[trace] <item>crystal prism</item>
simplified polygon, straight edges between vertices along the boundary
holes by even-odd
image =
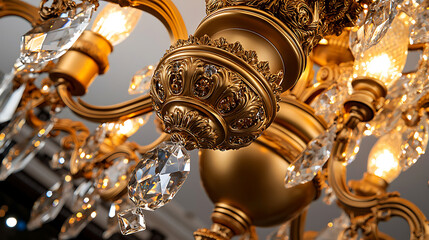
[[[328,205],[330,205],[334,202],[335,202],[337,198],[336,197],[335,193],[332,188],[328,185],[324,188],[324,193],[323,202]]]
[[[120,199],[111,204],[109,210],[108,214],[107,227],[102,236],[104,240],[105,239],[108,239],[114,234],[120,231],[118,219],[118,216],[117,216],[120,211],[122,211],[133,208],[134,206],[128,197],[128,195],[125,195]]]
[[[27,165],[44,145],[45,143],[45,138],[52,128],[54,124],[54,120],[48,120],[41,128],[33,130],[32,128],[27,126],[27,128],[21,129],[17,134],[13,135],[13,139],[9,139],[9,141],[14,141],[17,143],[11,147],[2,161],[2,166],[0,170],[0,180],[4,180],[11,174],[19,171],[25,168]],[[1,137],[4,132],[0,133],[0,140],[1,142]],[[22,120],[18,123],[18,124],[22,124]]]
[[[149,65],[136,72],[132,79],[131,83],[128,90],[129,94],[148,94],[150,90],[150,87],[151,79],[154,73],[155,69],[155,67],[151,65]]]
[[[31,214],[30,219],[27,225],[27,229],[31,231],[42,226],[42,224],[51,221],[55,219],[68,199],[72,197],[73,185],[71,182],[71,177],[68,175],[63,178],[63,179],[52,186],[48,191],[38,198],[38,200],[34,203]]]
[[[328,224],[328,227],[321,231],[317,237],[316,236],[315,240],[326,240],[339,239],[340,234],[342,234],[344,230],[350,226],[350,218],[344,213],[342,213],[340,217],[337,218],[332,222]],[[351,238],[346,238],[349,239],[353,239]]]
[[[76,212],[88,205],[90,206],[95,204],[98,200],[99,196],[95,190],[94,183],[91,181],[85,181],[87,182],[82,182],[76,189],[73,194],[73,196],[72,200],[73,204],[71,208],[72,211]]]
[[[406,1],[408,2],[412,2],[413,8],[411,12],[407,14],[413,18],[413,25],[411,26],[410,39],[410,43],[413,44],[425,43],[429,43],[429,2],[427,1],[423,1],[419,4],[414,1]]]
[[[190,168],[190,157],[186,150],[182,145],[169,142],[164,142],[154,149],[145,154],[142,159],[135,168],[128,184],[128,189],[130,198],[137,207],[149,210],[153,210],[163,206],[173,198],[179,190],[189,174]]]
[[[410,167],[415,164],[422,154],[423,155],[425,153],[428,141],[428,125],[427,120],[426,113],[423,113],[419,121],[416,126],[411,127],[405,126],[401,129],[395,129],[402,137],[401,152],[400,157],[400,164],[403,171],[407,170]]]
[[[18,88],[14,90],[12,85],[13,75],[6,75],[2,82],[0,84],[0,124],[11,120],[18,107],[20,102],[21,102],[22,96],[26,87],[24,83]]]
[[[63,224],[59,233],[58,238],[60,240],[64,240],[69,239],[76,238],[79,234],[97,215],[96,209],[96,205],[87,204],[83,204],[81,209],[80,209],[66,220]]]
[[[118,219],[120,227],[121,233],[124,235],[126,235],[134,233],[145,230],[146,228],[145,219],[144,221],[144,216],[141,209],[139,208],[133,208],[135,209],[130,209],[122,212],[118,214]]]
[[[122,157],[120,157],[113,160],[113,164],[108,168],[103,171],[98,178],[96,182],[96,188],[101,191],[106,190],[117,187],[122,182],[126,181],[128,178],[128,173],[130,172],[130,168],[136,163],[132,161],[131,162],[128,158]]]
[[[361,123],[353,129],[349,129],[347,135],[347,146],[342,156],[345,160],[347,164],[351,163],[355,160],[356,156],[359,151],[360,147],[360,143],[363,136],[363,130],[366,124],[362,123]]]
[[[94,7],[95,5],[85,2],[78,7],[63,13],[57,18],[50,19],[35,27],[27,33],[23,35],[21,42],[21,51],[20,60],[24,63],[40,63],[58,58],[66,52],[70,48],[83,32],[89,23]]]
[[[342,105],[346,98],[347,94],[347,87],[339,83],[335,83],[327,89],[322,93],[311,103],[311,107],[315,110],[315,114],[323,117],[326,122],[331,125],[342,109]]]
[[[72,151],[70,150],[61,150],[53,155],[51,160],[49,163],[50,167],[53,169],[67,169],[69,168],[70,160],[72,157]]]
[[[282,224],[276,231],[270,234],[266,237],[266,240],[289,240],[290,232],[290,222],[285,222],[287,223]]]
[[[288,188],[292,187],[311,181],[322,168],[326,161],[329,159],[336,134],[336,124],[334,124],[326,131],[308,143],[307,147],[301,154],[296,161],[291,164],[287,169],[285,181],[285,187]]]

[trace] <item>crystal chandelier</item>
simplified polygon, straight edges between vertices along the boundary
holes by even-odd
[[[97,214],[97,207],[103,202],[111,203],[109,225],[127,235],[147,229],[144,214],[162,207],[171,201],[187,179],[190,169],[190,150],[199,149],[201,182],[214,205],[211,228],[195,230],[195,240],[227,240],[240,235],[242,240],[259,239],[253,227],[281,225],[268,239],[392,239],[378,229],[378,224],[396,216],[406,220],[410,229],[410,239],[429,239],[428,221],[421,210],[396,192],[388,192],[387,187],[399,174],[412,166],[425,152],[428,141],[428,122],[426,110],[429,106],[429,95],[426,84],[429,80],[429,2],[425,0],[347,0],[339,1],[309,0],[206,0],[206,16],[199,24],[195,32],[189,38],[180,12],[170,0],[113,0],[100,10],[98,0],[66,0],[42,1],[39,8],[18,0],[0,0],[0,18],[12,15],[24,18],[34,27],[22,36],[20,55],[11,72],[3,76],[0,83],[0,155],[2,159],[0,181],[24,169],[50,138],[61,143],[61,149],[51,157],[50,167],[62,173],[62,178],[35,202],[28,225],[30,231],[56,218],[65,204],[70,201],[72,214],[63,224],[58,239],[73,239]],[[172,43],[156,65],[143,68],[134,75],[128,93],[140,95],[131,100],[108,106],[97,106],[75,98],[85,95],[92,82],[110,69],[108,57],[115,47],[130,35],[138,22],[142,11],[154,15],[167,28]],[[331,228],[317,234],[304,231],[307,208],[323,191],[327,205],[335,201],[343,212]],[[368,156],[368,169],[361,180],[346,182],[347,166],[355,160],[362,138],[370,135],[379,137]],[[153,111],[161,135],[149,145],[143,146],[129,140],[147,121]],[[101,124],[92,133],[82,122],[56,117],[66,107],[80,118]],[[420,52],[418,65],[414,71],[404,72],[408,51]],[[103,237],[108,239],[115,230],[107,230]],[[93,14],[97,14],[91,28],[87,27]]]

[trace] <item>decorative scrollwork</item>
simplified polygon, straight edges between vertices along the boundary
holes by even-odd
[[[58,17],[59,16],[63,13],[74,8],[77,6],[75,1],[71,0],[53,0],[51,5],[50,6],[46,6],[49,0],[42,0],[40,4],[40,8],[39,13],[41,18],[45,20],[52,18]],[[95,10],[99,5],[98,0],[82,0],[82,2],[87,2],[91,3],[95,5]]]
[[[362,9],[362,7],[356,1],[350,0],[341,1],[311,0],[242,0],[238,1],[234,0],[208,0],[206,3],[206,12],[209,14],[221,8],[242,5],[257,8],[274,15],[284,23],[295,33],[302,45],[304,51],[308,54],[317,43],[326,35],[336,34],[339,35],[345,27],[349,27],[353,25]]]

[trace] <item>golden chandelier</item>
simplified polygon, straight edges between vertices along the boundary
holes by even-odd
[[[62,226],[59,239],[73,239],[97,214],[96,207],[102,201],[113,203],[111,221],[125,235],[145,230],[144,210],[157,210],[171,201],[184,183],[190,171],[190,158],[187,150],[199,149],[199,165],[202,183],[209,197],[215,205],[211,218],[213,223],[210,229],[199,229],[194,232],[195,240],[227,240],[240,235],[242,240],[259,239],[253,227],[282,225],[269,240],[324,239],[393,239],[378,229],[378,224],[396,216],[406,220],[410,229],[410,239],[429,239],[429,224],[421,210],[396,192],[387,192],[388,185],[401,173],[413,165],[426,150],[429,129],[426,110],[429,106],[428,84],[429,80],[429,1],[420,0],[206,0],[206,16],[189,38],[181,15],[171,0],[111,0],[97,15],[91,30],[86,30],[92,15],[99,6],[98,0],[65,0],[41,1],[39,9],[19,0],[0,0],[0,17],[14,15],[29,21],[34,28],[21,37],[21,53],[11,72],[2,78],[0,84],[0,155],[3,159],[0,171],[0,181],[25,168],[49,138],[61,141],[61,150],[53,156],[50,164],[53,169],[61,169],[62,179],[35,202],[28,225],[30,231],[56,218],[66,201],[73,198],[72,214]],[[109,106],[96,106],[75,98],[85,95],[92,81],[109,70],[108,56],[134,29],[142,11],[155,16],[167,28],[172,43],[156,66],[148,66],[134,75],[128,92],[141,95],[128,101]],[[335,231],[321,233],[304,232],[307,207],[321,195],[323,190],[328,203],[334,201],[344,212]],[[346,181],[346,169],[358,153],[361,138],[372,135],[379,138],[368,156],[368,170],[360,181]],[[164,133],[150,145],[143,146],[128,140],[146,121],[151,112],[155,113],[157,128]],[[92,134],[82,122],[55,117],[65,106],[81,118],[101,124]],[[403,72],[409,50],[421,53],[418,65],[413,71]],[[315,74],[314,64],[320,67]]]

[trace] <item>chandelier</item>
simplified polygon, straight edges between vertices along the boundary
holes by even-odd
[[[42,0],[38,8],[19,0],[0,0],[0,17],[14,15],[29,21],[34,28],[22,35],[20,55],[11,72],[4,75],[0,83],[0,151],[1,158],[0,181],[25,168],[50,138],[61,143],[61,150],[52,156],[49,166],[62,174],[62,178],[35,202],[28,225],[30,231],[56,218],[66,202],[72,202],[72,214],[63,224],[58,239],[74,239],[85,226],[97,216],[97,206],[102,202],[110,203],[109,226],[103,237],[107,239],[118,229],[125,235],[145,230],[145,211],[153,211],[169,203],[184,184],[190,170],[190,150],[199,149],[199,165],[202,183],[214,206],[211,228],[197,229],[194,234],[195,240],[227,240],[239,235],[242,240],[259,239],[253,227],[282,226],[266,239],[392,239],[378,229],[378,224],[397,216],[405,219],[410,229],[410,239],[429,239],[429,227],[427,219],[418,207],[395,192],[388,192],[387,187],[399,174],[412,166],[425,152],[428,141],[428,122],[426,110],[429,106],[429,21],[429,2],[425,0],[334,0],[206,0],[206,16],[199,24],[195,32],[189,36],[179,11],[170,0],[112,0],[101,10],[98,0]],[[156,65],[143,68],[134,75],[129,87],[129,94],[138,96],[128,101],[108,106],[96,106],[77,98],[85,95],[90,85],[109,69],[108,57],[115,47],[131,34],[143,11],[155,16],[167,29],[172,43]],[[336,203],[344,212],[328,230],[320,233],[304,232],[307,207],[324,192],[326,204]],[[371,135],[379,138],[368,155],[368,170],[360,181],[347,181],[347,166],[355,160],[362,138]],[[128,140],[147,122],[151,113],[155,114],[159,138],[145,146]],[[58,118],[57,114],[66,107],[79,117],[100,124],[93,133],[82,122]],[[418,66],[408,73],[403,71],[409,51],[420,52]],[[92,27],[87,28],[94,13],[95,19]]]

